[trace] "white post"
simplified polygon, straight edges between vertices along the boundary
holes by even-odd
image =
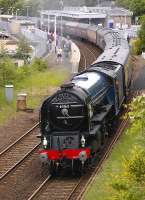
[[[125,15],[125,28],[126,26],[127,20],[126,17],[126,13]]]
[[[91,25],[91,18],[89,18],[89,25]]]
[[[43,16],[42,11],[41,9],[40,21],[40,26],[42,30],[43,19]]]
[[[50,31],[50,18],[48,13],[48,34]]]
[[[16,9],[16,21],[18,18],[18,11],[21,9]]]
[[[14,14],[14,7],[10,7],[12,17]]]
[[[26,6],[27,12],[27,19],[29,16],[29,7],[31,6]]]
[[[60,15],[61,19],[61,23],[60,27],[61,25],[60,29],[61,33],[60,32],[61,36],[61,46],[62,44],[63,31],[62,20],[62,13],[64,5],[64,4],[63,0],[60,0],[60,4],[61,16]]]
[[[13,9],[14,9],[12,6],[12,17],[14,14]]]
[[[62,25],[62,12],[61,14],[61,41],[63,36]]]
[[[16,11],[16,21],[17,19],[17,9]]]
[[[8,102],[12,102],[13,101],[14,93],[14,86],[12,85],[5,85],[5,93],[6,99]]]
[[[57,20],[57,16],[55,14],[54,25],[54,38],[55,50],[56,52],[56,30]]]

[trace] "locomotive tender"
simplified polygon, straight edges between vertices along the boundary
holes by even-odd
[[[74,164],[82,166],[89,160],[96,156],[97,152],[104,143],[105,137],[110,134],[110,129],[115,118],[119,113],[122,105],[126,98],[131,80],[132,69],[130,57],[130,52],[128,42],[116,31],[109,29],[97,29],[96,27],[85,24],[74,23],[67,22],[64,26],[66,33],[85,39],[95,44],[103,50],[103,52],[96,61],[89,66],[86,70],[75,75],[70,82],[70,83],[62,85],[58,91],[43,102],[40,113],[41,119],[41,132],[42,150],[40,150],[40,155],[42,162],[45,162],[49,164],[50,169],[54,169],[58,165],[65,167],[69,165],[73,168]]]

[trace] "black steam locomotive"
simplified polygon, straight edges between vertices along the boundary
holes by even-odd
[[[68,34],[71,29],[71,34],[77,30],[78,37],[86,39],[100,47],[103,51],[100,57],[88,68],[84,71],[75,75],[69,83],[62,85],[58,91],[43,102],[40,115],[41,115],[41,132],[42,150],[40,150],[40,156],[42,161],[48,163],[50,168],[54,169],[58,165],[65,167],[69,165],[73,168],[75,164],[82,166],[95,156],[98,150],[103,144],[106,136],[110,134],[110,130],[113,120],[119,113],[122,105],[127,95],[127,93],[131,80],[132,68],[131,64],[129,47],[127,41],[118,33],[109,29],[98,29],[89,25],[66,23],[65,25],[65,29]]]

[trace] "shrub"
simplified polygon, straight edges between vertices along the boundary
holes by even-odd
[[[47,68],[48,70],[48,66],[47,62],[39,58],[36,58],[32,64],[32,69],[34,69],[34,71],[40,71],[41,72],[46,70]]]
[[[15,81],[17,77],[17,68],[13,62],[11,62],[11,61],[8,57],[4,57],[6,58],[0,59],[0,84],[2,85],[9,84],[13,84]]]
[[[142,40],[138,39],[137,40],[133,42],[133,47],[132,48],[133,54],[138,55],[140,55],[142,53],[141,48],[141,41]]]

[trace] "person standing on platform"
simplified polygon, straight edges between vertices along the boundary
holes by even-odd
[[[63,49],[59,48],[57,50],[57,62],[62,62],[62,50]]]

